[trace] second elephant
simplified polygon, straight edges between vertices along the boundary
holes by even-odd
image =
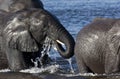
[[[105,73],[109,74],[110,73],[115,73],[120,72],[120,19],[116,19],[102,18],[97,18],[91,23],[86,26],[78,33],[76,41],[75,50],[75,55],[80,72],[81,73],[90,73],[90,72],[102,74]]]

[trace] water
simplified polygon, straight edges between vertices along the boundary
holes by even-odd
[[[115,18],[119,18],[120,14],[120,8],[119,10],[120,4],[120,0],[97,0],[97,3],[96,0],[58,0],[60,1],[52,0],[42,0],[45,6],[45,8],[55,15],[59,18],[61,22],[73,36],[75,36],[81,28],[85,25],[89,23],[96,17],[104,17]]]
[[[45,5],[44,7],[53,14],[57,16],[60,21],[64,26],[72,35],[75,39],[78,32],[79,32],[81,28],[82,28],[86,25],[90,23],[94,18],[98,17],[115,18],[119,18],[120,16],[120,8],[119,10],[120,4],[120,0],[96,0],[98,1],[94,0],[49,0],[51,1],[47,0],[40,0],[43,1],[44,5]],[[64,69],[66,69],[67,67],[68,70],[72,68],[68,66],[70,65],[65,61],[67,60],[62,59],[56,51],[51,51],[53,52],[50,52],[51,57],[52,55],[54,56],[56,60],[55,61]],[[76,73],[77,71],[77,67],[76,63],[72,63],[73,69]],[[71,60],[74,61],[75,61],[75,59]],[[63,62],[62,63],[62,64],[59,63]]]
[[[53,14],[57,16],[60,21],[64,26],[72,35],[75,38],[80,29],[84,27],[85,25],[90,23],[95,17],[102,17],[115,18],[119,18],[120,16],[120,8],[119,10],[120,4],[120,0],[88,0],[41,0],[44,4],[45,9],[46,9],[52,13]],[[39,73],[44,72],[48,72],[53,73],[58,72],[62,73],[69,72],[78,72],[78,71],[75,59],[73,56],[72,61],[69,61],[69,62],[61,57],[58,53],[58,52],[53,49],[52,49],[49,54],[49,55],[53,60],[52,65],[44,68],[38,69],[40,68],[32,68],[27,70],[23,70],[22,72]],[[10,70],[6,70],[4,71],[9,71]],[[35,65],[37,65],[36,62]],[[68,63],[70,62],[70,64]],[[72,68],[71,66],[72,64]],[[5,70],[1,70],[3,71]],[[85,73],[84,75],[86,75]]]

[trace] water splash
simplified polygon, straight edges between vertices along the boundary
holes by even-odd
[[[75,73],[75,72],[72,65],[72,58],[68,59],[66,59],[68,62],[70,66],[70,73]],[[55,53],[57,50],[57,49],[55,45],[51,46],[53,47]],[[56,52],[54,57],[55,59],[56,64],[57,62],[57,57]],[[65,50],[66,48],[65,44],[62,44],[62,46]]]
[[[45,40],[42,48],[43,48],[43,51],[41,53],[41,58],[40,56],[39,61],[41,65],[42,67],[43,65],[42,60],[45,55],[49,55],[51,47],[52,47],[52,40],[49,38],[47,36]]]
[[[22,70],[19,72],[30,73],[45,73],[43,72],[53,73],[57,72],[59,68],[59,65],[50,65],[52,66],[48,66],[43,68],[35,68],[35,67],[28,69]]]
[[[54,62],[54,64],[57,64],[57,52],[56,54],[57,50],[57,49],[55,45],[52,45],[53,49],[52,51],[54,52],[53,56]]]
[[[34,63],[34,67],[38,67],[38,63],[40,62],[39,59],[41,58],[37,57],[34,62],[33,58],[32,60],[31,58],[32,63]]]
[[[42,61],[44,60],[44,56],[47,55],[49,55],[52,44],[52,40],[49,38],[47,36],[42,47],[42,51],[41,52],[40,50],[41,56],[36,58],[35,60],[33,59],[31,59],[31,63],[32,61],[34,65],[34,67],[38,67],[38,62],[42,68],[43,66],[43,62]],[[47,61],[46,59],[45,61]]]
[[[70,69],[71,74],[72,73],[75,73],[74,69],[72,65],[72,58],[66,59],[68,62],[70,66],[71,71]]]
[[[11,70],[9,69],[1,69],[0,72],[9,72]]]
[[[42,55],[40,56],[44,56],[44,54],[49,54],[51,46],[52,46],[52,40],[49,38],[47,36],[42,47],[43,49],[42,53],[41,51]]]

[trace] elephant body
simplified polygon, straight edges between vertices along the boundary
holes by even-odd
[[[63,58],[69,58],[73,56],[74,54],[74,47],[75,43],[73,38],[71,35],[64,27],[56,17],[44,9],[44,7],[41,1],[39,0],[4,0],[0,2],[0,42],[1,46],[0,55],[0,61],[4,62],[2,63],[0,63],[1,68],[8,67],[13,71],[18,71],[21,69],[23,69],[28,68],[32,66],[36,66],[35,62],[36,63],[37,61],[38,66],[48,63],[49,59],[48,55],[47,53],[53,44],[55,45],[58,51]],[[62,45],[64,44],[66,46],[66,50]]]
[[[5,42],[7,42],[3,39],[4,33],[3,35],[3,30],[4,30],[6,26],[5,26],[8,21],[10,21],[10,17],[13,16],[15,11],[18,11],[25,8],[29,8],[27,7],[32,8],[32,7],[37,8],[44,9],[43,7],[43,3],[39,0],[2,0],[4,1],[0,1],[0,63],[1,61],[0,65],[0,69],[8,68],[9,66],[8,61],[6,55],[5,51],[6,52]],[[33,62],[31,62],[31,60],[32,58],[35,62],[35,58],[40,56],[41,55],[40,52],[34,52],[36,53],[32,52],[28,52],[30,53],[24,52],[23,55],[24,59],[26,62],[28,66],[34,66]],[[42,63],[46,63],[46,62],[43,58],[44,62]],[[47,58],[46,59],[47,61]]]
[[[9,66],[10,69],[14,71],[16,71],[22,69],[28,68],[34,63],[31,63],[31,59],[35,60],[37,57],[41,57],[41,51],[43,50],[43,46],[47,37],[51,39],[52,43],[51,41],[52,45],[54,43],[56,46],[61,56],[65,58],[69,58],[73,56],[74,54],[74,40],[72,36],[69,33],[55,17],[47,11],[43,9],[40,9],[33,8],[29,9],[23,9],[23,10],[12,13],[6,14],[4,18],[5,19],[5,23],[2,23],[3,28],[2,31],[2,39],[4,44],[2,44],[2,45],[5,50]],[[59,41],[65,44],[66,48],[65,50],[60,43],[57,41]],[[44,64],[48,57],[46,54],[43,60],[42,58]],[[46,53],[46,50],[43,52]]]
[[[90,72],[102,74],[105,73],[113,73],[120,72],[120,61],[119,57],[120,53],[119,49],[120,43],[119,38],[120,40],[120,19],[116,19],[102,18],[97,18],[91,23],[87,25],[87,26],[80,30],[80,31],[77,36],[75,48],[75,55],[79,69],[80,73],[88,73]]]

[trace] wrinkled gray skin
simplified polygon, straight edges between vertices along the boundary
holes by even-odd
[[[4,17],[5,18],[1,17],[4,19],[4,23],[2,23],[3,31],[2,29],[3,41],[5,50],[7,57],[8,63],[11,70],[16,71],[21,69],[28,68],[28,63],[26,63],[25,59],[24,54],[26,55],[30,53],[37,53],[39,56],[39,51],[43,50],[42,49],[42,46],[44,43],[46,37],[48,37],[54,42],[56,46],[58,51],[62,57],[67,58],[69,58],[73,56],[74,54],[74,45],[75,43],[73,38],[69,33],[58,20],[55,16],[52,15],[47,11],[43,9],[29,8],[30,7],[26,8],[26,7],[21,9],[21,6],[20,9],[22,10],[17,10],[20,8],[10,8],[8,13],[8,15],[6,11]],[[58,44],[58,40],[65,44],[66,48],[66,49],[63,48],[60,42]],[[17,0],[18,2],[20,1],[18,0]],[[28,3],[29,0],[27,0]],[[18,7],[17,4],[16,6]]]
[[[79,69],[80,73],[86,73],[90,72],[97,73],[113,73],[120,72],[120,50],[119,52],[120,46],[120,19],[111,19],[101,18],[97,18],[91,23],[86,26],[78,33],[76,41],[75,50],[75,55]]]
[[[77,36],[75,48],[75,55],[80,72],[81,73],[86,73],[90,72],[97,73],[108,73],[106,74],[120,72],[120,19],[112,19],[102,18],[98,18],[93,21],[93,22],[86,26],[82,29],[80,31]]]
[[[6,49],[4,45],[5,45],[5,43],[4,38],[2,41],[3,35],[2,33],[4,29],[6,27],[5,25],[8,20],[10,15],[8,14],[13,13],[26,8],[30,8],[34,7],[35,8],[39,8],[43,9],[43,5],[41,1],[39,0],[31,0],[33,1],[29,0],[0,0],[0,26],[1,24],[0,29],[0,63],[1,61],[0,65],[0,69],[8,68],[8,63],[7,58],[5,53],[6,51]],[[22,53],[25,55],[23,55],[25,59],[24,59],[26,62],[28,66],[34,66],[34,65],[31,61],[31,59],[35,59],[35,58],[40,56],[39,52],[33,53],[35,52],[31,52],[27,53]],[[48,62],[46,61],[47,59],[48,58],[44,58],[47,56],[47,54],[43,59],[43,65],[44,64]],[[46,59],[45,61],[44,59],[45,59]]]
[[[5,50],[3,45],[4,45],[2,38],[3,34],[2,36],[3,27],[4,26],[0,25],[0,63],[1,61],[0,65],[0,69],[3,69],[8,67],[7,56],[6,58]],[[5,15],[3,15],[7,13],[4,11],[0,11],[0,24],[4,24],[4,19]],[[4,50],[3,51],[3,49],[4,49]]]

